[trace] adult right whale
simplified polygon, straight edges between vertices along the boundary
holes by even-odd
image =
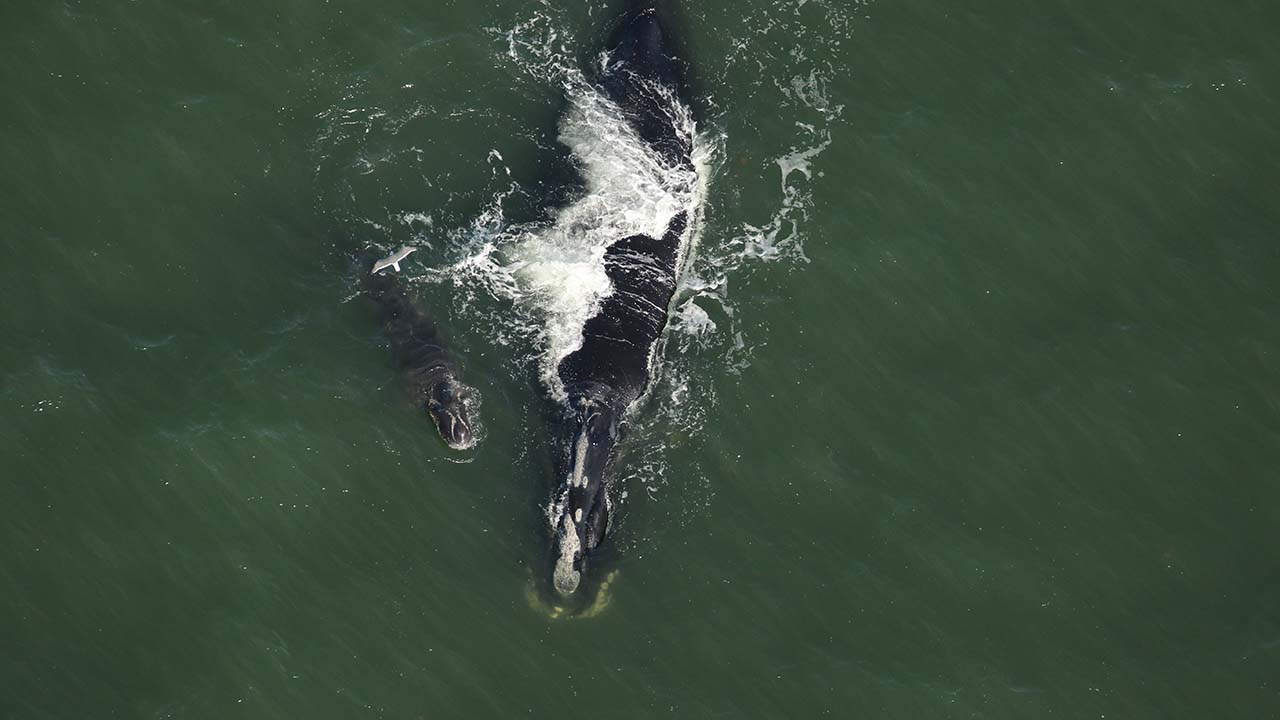
[[[688,209],[676,211],[665,222],[665,231],[656,236],[640,234],[619,238],[607,248],[602,261],[612,289],[601,301],[597,313],[583,324],[581,346],[563,358],[556,368],[567,405],[568,442],[563,453],[561,482],[549,512],[554,535],[552,586],[563,597],[577,592],[593,554],[602,545],[609,527],[611,504],[608,490],[610,467],[627,416],[646,392],[692,228]],[[675,54],[657,2],[629,2],[612,35],[593,82],[616,106],[663,172],[696,178],[692,160],[693,138],[682,63]]]

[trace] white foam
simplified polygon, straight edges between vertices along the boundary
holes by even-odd
[[[416,223],[428,229],[434,227],[434,220],[431,214],[420,212],[403,212],[399,214],[399,219],[401,223],[412,228]]]
[[[716,329],[716,324],[702,307],[696,303],[690,302],[682,307],[677,316],[677,327],[687,334],[697,337],[702,337],[714,333]]]
[[[820,144],[806,149],[797,149],[775,160],[781,171],[781,184],[784,198],[790,199],[790,191],[787,182],[789,176],[794,172],[800,172],[808,180],[812,179],[811,161],[824,151],[832,143],[828,135]]]
[[[582,328],[612,291],[602,260],[609,245],[637,233],[661,238],[672,218],[682,210],[696,217],[704,183],[700,184],[697,169],[669,166],[636,134],[612,100],[571,72],[564,83],[571,103],[561,123],[559,139],[571,150],[586,183],[585,195],[560,211],[551,227],[531,229],[519,236],[506,254],[521,293],[535,304],[543,325],[540,338],[544,353],[540,363],[541,377],[553,396],[564,399],[556,369],[565,356],[582,346]],[[682,109],[672,121],[683,123],[679,130],[695,137],[695,129],[686,109]],[[691,228],[685,235],[687,239],[695,234]]]

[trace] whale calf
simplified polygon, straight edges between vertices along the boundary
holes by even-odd
[[[608,473],[627,415],[647,391],[652,376],[654,359],[667,319],[685,249],[693,228],[689,210],[676,210],[663,221],[664,230],[653,235],[637,234],[617,238],[605,251],[602,263],[612,289],[600,302],[598,311],[583,324],[581,345],[561,359],[555,370],[564,391],[567,442],[563,447],[562,480],[548,512],[553,534],[551,585],[561,597],[577,592],[592,557],[607,536],[611,507]],[[594,84],[618,108],[630,128],[647,149],[645,154],[665,173],[696,178],[692,158],[693,138],[689,107],[684,100],[683,66],[673,50],[656,2],[630,2],[614,31]]]
[[[382,269],[393,266],[399,271],[398,263],[412,252],[412,248],[402,248],[399,252],[375,264],[374,273],[367,277],[364,284],[368,294],[378,305],[385,335],[389,341],[397,366],[407,380],[415,403],[426,410],[446,444],[455,451],[472,447],[476,441],[471,409],[475,392],[459,380],[456,365],[437,326],[421,307],[410,298],[404,283],[391,273],[378,273]]]

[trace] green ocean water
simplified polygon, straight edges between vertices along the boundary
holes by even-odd
[[[6,2],[0,20],[0,718],[470,718],[475,717],[1280,718],[1280,169],[1280,7],[1265,2],[995,2],[963,7],[933,0],[688,2],[673,7],[703,129],[717,145],[697,254],[663,357],[664,377],[636,419],[618,461],[621,509],[600,570],[614,574],[597,612],[555,618],[532,589],[547,567],[544,519],[557,443],[520,307],[457,273],[494,234],[535,217],[571,161],[555,137],[566,99],[547,58],[588,60],[613,10],[600,2]],[[358,294],[358,254],[415,243],[414,292],[439,319],[481,396],[485,438],[474,451],[450,454],[401,388],[373,310]]]

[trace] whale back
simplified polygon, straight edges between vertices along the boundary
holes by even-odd
[[[451,363],[443,338],[434,321],[411,300],[404,285],[387,273],[369,277],[365,283],[371,297],[377,303],[385,333],[398,366],[415,384],[430,385],[451,370]]]
[[[609,98],[624,110],[630,123],[645,142],[656,149],[669,165],[687,165],[692,141],[678,131],[679,121],[673,114],[678,97],[686,93],[684,65],[677,55],[661,17],[653,3],[633,3],[613,33],[599,83]]]
[[[587,392],[586,387],[607,386],[624,406],[644,394],[649,376],[650,357],[666,323],[669,305],[676,289],[676,275],[680,246],[687,224],[687,214],[682,212],[673,217],[662,239],[637,234],[620,240],[607,249],[604,260],[606,271],[614,291],[603,300],[600,311],[584,324],[582,345],[563,360],[559,368],[560,378],[571,395]]]
[[[626,63],[637,74],[674,87],[683,83],[683,67],[675,51],[656,3],[648,2],[632,2],[621,17],[611,36],[609,43],[610,63]]]

